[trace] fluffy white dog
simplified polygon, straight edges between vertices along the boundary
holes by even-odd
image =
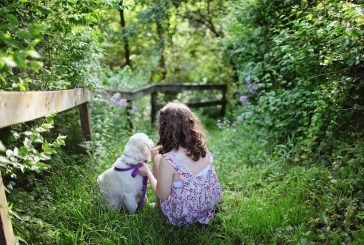
[[[125,147],[124,154],[114,162],[112,166],[100,175],[98,176],[97,181],[100,187],[102,195],[110,208],[119,209],[122,203],[130,212],[135,212],[137,209],[137,197],[143,186],[143,177],[137,173],[134,178],[131,174],[134,169],[131,169],[140,163],[146,162],[150,157],[151,153],[151,149],[154,145],[152,140],[144,133],[136,133],[130,138]],[[126,169],[130,169],[132,170],[124,170]]]

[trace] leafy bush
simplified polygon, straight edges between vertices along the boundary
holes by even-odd
[[[364,41],[362,28],[364,24],[363,9],[361,5],[348,1],[334,1],[326,0],[314,2],[290,1],[270,1],[261,0],[249,2],[243,1],[235,3],[232,14],[233,22],[230,28],[230,37],[225,40],[226,46],[231,55],[231,59],[238,65],[240,74],[240,83],[235,84],[235,94],[248,96],[247,99],[258,106],[240,109],[235,114],[252,111],[252,123],[269,128],[274,135],[284,141],[288,136],[300,137],[302,142],[306,144],[311,149],[318,147],[331,151],[331,145],[325,142],[336,140],[359,139],[362,134],[360,129],[364,126],[364,121],[361,116],[363,112],[363,102],[360,95],[363,91],[364,82],[363,71],[363,53]],[[251,83],[258,84],[256,90],[252,91]]]
[[[44,1],[19,1],[5,0],[0,3],[0,91],[58,90],[79,87],[85,87],[98,91],[102,85],[101,81],[107,76],[107,71],[102,64],[103,52],[100,44],[104,41],[105,36],[97,26],[101,7],[110,7],[114,5],[115,1],[51,1],[44,3]],[[3,129],[0,137],[4,149],[1,155],[1,169],[3,175],[15,177],[17,170],[25,171],[29,170],[38,172],[49,167],[46,163],[61,145],[65,144],[62,130],[65,134],[73,132],[62,129],[72,127],[74,121],[78,122],[79,118],[70,113],[64,115],[63,125],[57,127],[56,132],[62,134],[54,136],[50,131],[53,126],[53,120],[50,116],[41,125],[39,120],[34,123],[13,126],[7,129]],[[61,117],[57,119],[57,123],[62,121]],[[73,134],[69,139],[74,138]]]
[[[53,126],[54,122],[52,117],[48,117],[39,126],[26,131],[20,131],[12,130],[10,139],[6,142],[6,145],[14,146],[13,148],[9,147],[6,148],[0,140],[0,169],[3,175],[13,177],[11,178],[16,178],[19,170],[24,173],[28,170],[38,172],[38,173],[50,166],[45,162],[50,160],[52,155],[56,153],[59,148],[65,144],[64,140],[65,136],[60,135],[50,143],[42,134],[50,132],[50,130]],[[8,186],[11,187],[13,183],[12,181]],[[19,146],[19,142],[23,142]]]

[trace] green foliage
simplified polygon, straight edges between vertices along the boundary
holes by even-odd
[[[41,1],[5,1],[0,6],[0,29],[2,34],[0,38],[0,90],[45,90],[64,89],[78,87],[84,87],[95,88],[96,84],[95,78],[100,69],[100,57],[102,53],[98,43],[105,37],[96,26],[99,15],[97,9],[106,4],[102,1],[50,1],[45,4]]]
[[[360,164],[363,156],[361,152],[364,122],[363,117],[363,102],[362,97],[364,84],[363,69],[364,58],[363,53],[364,42],[363,35],[363,5],[355,1],[335,1],[331,0],[311,1],[258,1],[238,1],[231,6],[230,18],[232,22],[228,29],[229,36],[224,39],[226,51],[239,70],[240,81],[233,85],[233,97],[240,97],[240,101],[233,104],[233,115],[241,120],[240,125],[248,125],[264,129],[265,135],[261,137],[272,142],[272,146],[283,146],[291,152],[286,157],[289,164],[307,166],[312,165],[309,176],[314,181],[303,188],[311,190],[308,200],[318,213],[308,221],[313,227],[301,239],[302,244],[314,241],[321,243],[331,241],[335,244],[358,239],[362,226],[361,214],[363,206],[363,196],[360,191],[363,180]],[[219,123],[220,127],[226,127],[226,124]]]
[[[86,87],[95,90],[103,86],[100,80],[105,79],[107,69],[101,63],[103,55],[100,43],[104,40],[105,36],[97,26],[101,7],[105,8],[114,6],[113,1],[106,2],[102,1],[46,1],[10,1],[1,1],[0,11],[0,91],[58,90],[79,87]],[[65,144],[63,135],[53,136],[50,130],[53,123],[49,117],[42,125],[30,123],[26,125],[11,126],[10,139],[5,129],[0,139],[4,141],[4,145],[7,149],[1,157],[2,176],[15,178],[19,168],[23,173],[29,170],[39,172],[50,167],[46,163],[61,145]],[[79,121],[78,117],[73,117],[69,114],[63,114],[66,118],[63,125],[56,128],[71,127],[74,120]]]
[[[6,145],[16,145],[12,148],[6,148],[0,140],[2,147],[0,155],[0,169],[3,175],[11,176],[12,178],[16,178],[18,169],[22,172],[31,171],[40,172],[50,166],[46,162],[50,160],[52,155],[56,154],[58,149],[65,144],[64,140],[65,136],[60,135],[50,143],[42,134],[49,133],[54,124],[53,117],[47,117],[39,126],[27,131],[19,132],[14,130],[11,132],[12,136],[10,140],[15,142],[6,142]],[[7,186],[11,187],[14,182],[12,182]],[[23,142],[19,146],[19,142]]]
[[[233,23],[229,29],[230,37],[226,38],[225,42],[231,58],[239,68],[241,82],[236,86],[235,93],[239,95],[248,94],[246,88],[250,85],[243,81],[249,77],[258,85],[258,91],[249,94],[249,100],[258,106],[239,109],[236,113],[245,113],[249,110],[253,113],[252,122],[270,129],[273,134],[283,140],[288,136],[299,137],[310,149],[317,147],[330,151],[331,145],[326,141],[354,139],[360,138],[363,121],[360,117],[363,111],[363,103],[360,95],[363,91],[364,80],[363,75],[363,51],[364,43],[362,28],[364,24],[362,5],[347,1],[332,1],[328,0],[315,2],[297,1],[243,1],[236,3],[232,13]]]

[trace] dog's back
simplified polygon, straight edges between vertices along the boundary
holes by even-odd
[[[129,198],[137,196],[140,191],[142,187],[142,176],[138,175],[135,177],[131,177],[131,171],[121,172],[115,171],[113,166],[98,176],[97,181],[100,187],[102,195],[106,202],[110,208],[118,209],[125,198]]]

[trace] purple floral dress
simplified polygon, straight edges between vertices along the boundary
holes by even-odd
[[[203,224],[207,224],[214,214],[215,207],[222,197],[221,188],[215,171],[212,165],[213,160],[212,156],[208,151],[208,155],[210,163],[206,168],[193,177],[190,171],[179,158],[175,150],[162,155],[173,168],[180,177],[180,181],[174,181],[172,185],[171,193],[167,199],[160,201],[160,206],[162,211],[172,225],[180,226],[196,222],[197,221]]]

